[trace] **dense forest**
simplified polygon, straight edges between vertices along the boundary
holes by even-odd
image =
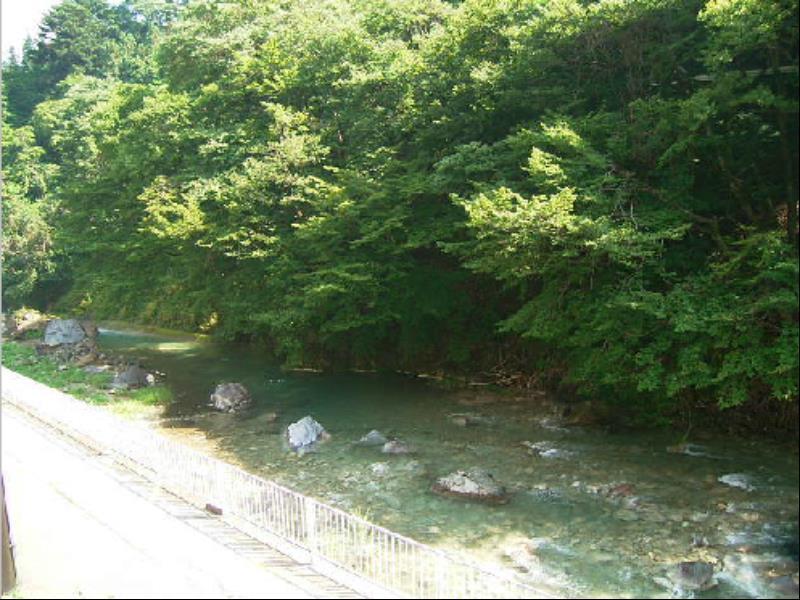
[[[796,405],[798,393],[798,8],[796,0],[164,0],[65,0],[46,15],[38,36],[3,63],[3,303],[6,310],[24,305],[214,333],[226,339],[257,341],[287,365],[432,371],[520,385],[552,386],[571,396],[606,399],[659,420],[691,407],[739,408],[755,413]]]

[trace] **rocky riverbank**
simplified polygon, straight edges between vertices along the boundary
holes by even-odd
[[[26,309],[3,318],[3,363],[9,368],[92,403],[106,405],[123,415],[156,417],[172,397],[169,388],[163,384],[163,374],[152,369],[147,370],[140,364],[121,355],[101,351],[97,345],[98,327],[90,320],[56,318]]]
[[[288,374],[265,366],[262,359],[239,349],[132,336],[130,352],[121,344],[106,344],[116,355],[141,356],[164,371],[178,394],[161,423],[171,434],[205,446],[227,460],[425,542],[467,554],[575,595],[738,597],[790,597],[797,588],[797,450],[777,446],[766,440],[721,437],[698,431],[687,441],[665,432],[615,431],[592,425],[544,397],[491,393],[485,389],[449,391],[376,375],[347,378],[308,373]],[[248,393],[229,396],[237,410],[210,410],[210,394],[221,381],[237,381]],[[311,416],[320,427],[304,427],[300,452],[292,451],[287,430]],[[504,502],[484,503],[479,496],[494,490]],[[438,484],[448,484],[450,493],[435,493]],[[322,431],[330,436],[325,443],[317,443]]]

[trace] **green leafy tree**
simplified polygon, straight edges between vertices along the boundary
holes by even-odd
[[[466,1],[373,0],[271,1],[66,0],[49,14],[38,38],[5,67],[11,135],[30,150],[5,164],[15,239],[7,261],[36,268],[15,267],[15,302],[37,292],[42,273],[70,283],[69,291],[49,287],[49,299],[105,315],[207,330],[231,339],[259,340],[286,363],[343,368],[361,366],[485,375],[504,381],[537,381],[629,408],[640,417],[661,423],[693,408],[785,406],[797,401],[798,13],[796,0]],[[33,240],[49,239],[47,256],[26,250],[24,228]],[[40,172],[44,193],[24,182],[23,172]]]

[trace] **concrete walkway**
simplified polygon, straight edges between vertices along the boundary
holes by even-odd
[[[62,437],[5,403],[2,412],[2,467],[6,486],[7,504],[18,573],[17,596],[28,598],[279,598],[354,597],[353,593],[235,530],[214,517],[187,504],[97,454]]]

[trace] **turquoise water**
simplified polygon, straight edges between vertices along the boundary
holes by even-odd
[[[250,470],[424,542],[511,569],[534,582],[557,586],[565,595],[604,597],[670,597],[672,592],[656,582],[670,565],[685,560],[705,560],[717,564],[720,585],[696,597],[770,597],[797,576],[798,447],[713,436],[695,439],[702,457],[666,452],[677,441],[675,433],[611,434],[598,429],[563,427],[549,403],[530,398],[492,395],[480,388],[447,392],[416,378],[390,374],[329,374],[284,372],[251,349],[217,344],[187,336],[103,329],[99,340],[103,349],[141,360],[147,366],[162,372],[176,399],[166,410],[161,427],[201,434],[216,446],[218,453]],[[500,506],[487,506],[439,497],[428,491],[435,477],[475,466],[487,469],[512,492],[510,503]],[[287,451],[283,436],[287,424],[310,414],[333,436],[314,453],[300,456]],[[213,413],[207,403],[216,382],[239,381],[252,390],[254,407],[236,415]],[[417,450],[411,456],[389,456],[352,444],[373,428],[409,443]],[[752,491],[721,484],[719,476],[744,473]],[[452,413],[470,413],[480,418],[477,426],[466,427],[453,423]],[[555,450],[544,457],[535,456],[523,441]]]

